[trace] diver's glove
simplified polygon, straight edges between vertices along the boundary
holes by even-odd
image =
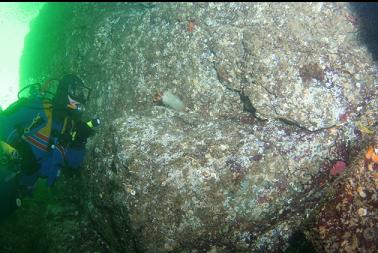
[[[73,140],[72,144],[77,147],[81,147],[85,146],[87,139],[91,136],[95,134],[94,127],[96,127],[100,124],[100,120],[98,119],[94,119],[86,123],[87,122],[82,121],[79,121],[75,122],[75,128],[76,130],[73,135]]]

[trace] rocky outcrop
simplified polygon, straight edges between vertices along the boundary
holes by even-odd
[[[343,3],[211,3],[140,4],[119,3],[82,3],[73,5],[49,4],[34,25],[25,50],[22,81],[39,80],[69,72],[77,72],[94,91],[85,116],[97,115],[104,122],[87,146],[88,152],[83,189],[85,210],[111,252],[268,252],[285,248],[290,236],[315,209],[330,185],[330,171],[338,160],[348,163],[364,146],[364,128],[372,129],[377,113],[376,69],[368,52],[357,39],[357,27],[345,17],[349,14],[348,5]],[[67,14],[65,19],[59,19],[57,30],[52,30],[44,40],[38,40],[38,26],[43,26],[43,18],[59,10]],[[184,103],[185,110],[177,111],[160,103],[161,96],[168,90]],[[58,45],[43,56],[44,64],[24,65],[37,57],[37,49],[32,53],[28,49],[37,45]]]
[[[319,252],[376,252],[378,243],[378,233],[377,221],[378,217],[377,210],[378,168],[378,164],[370,159],[366,159],[365,149],[352,163],[347,173],[333,183],[333,188],[324,204],[314,218],[314,225],[307,232],[309,236],[316,246]]]

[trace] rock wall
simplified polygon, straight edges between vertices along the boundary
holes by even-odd
[[[363,130],[372,127],[377,117],[377,72],[370,54],[357,38],[357,26],[346,17],[350,14],[346,3],[104,3],[83,3],[75,4],[49,3],[34,24],[26,45],[21,72],[24,84],[74,71],[93,89],[85,117],[99,116],[103,124],[88,144],[87,162],[84,170],[83,203],[87,214],[110,252],[269,252],[286,248],[289,237],[314,211],[333,180],[330,171],[338,160],[347,163],[363,148],[367,139]],[[160,98],[169,91],[184,103],[185,110],[173,110]]]

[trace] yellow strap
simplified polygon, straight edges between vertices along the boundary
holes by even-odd
[[[24,132],[25,134],[29,133],[32,128],[34,128],[41,118],[39,112],[35,118],[34,117],[32,122],[28,127],[24,128]]]

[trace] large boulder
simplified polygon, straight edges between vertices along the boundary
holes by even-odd
[[[368,51],[358,40],[356,25],[350,21],[348,5],[344,3],[164,3],[157,4],[136,3],[82,3],[78,4],[48,4],[35,22],[26,45],[21,79],[24,83],[73,72],[77,72],[92,89],[92,98],[87,108],[86,117],[99,116],[103,123],[96,136],[89,141],[83,192],[85,210],[110,251],[177,252],[266,252],[285,248],[290,236],[316,208],[334,176],[330,171],[338,161],[349,162],[363,147],[361,129],[371,128],[377,116],[376,68]],[[51,33],[43,33],[43,17],[50,19]],[[43,63],[30,64],[38,57],[38,52],[42,52]],[[56,45],[45,52],[43,46]],[[181,101],[186,107],[176,106]],[[50,14],[60,11],[60,16]]]

